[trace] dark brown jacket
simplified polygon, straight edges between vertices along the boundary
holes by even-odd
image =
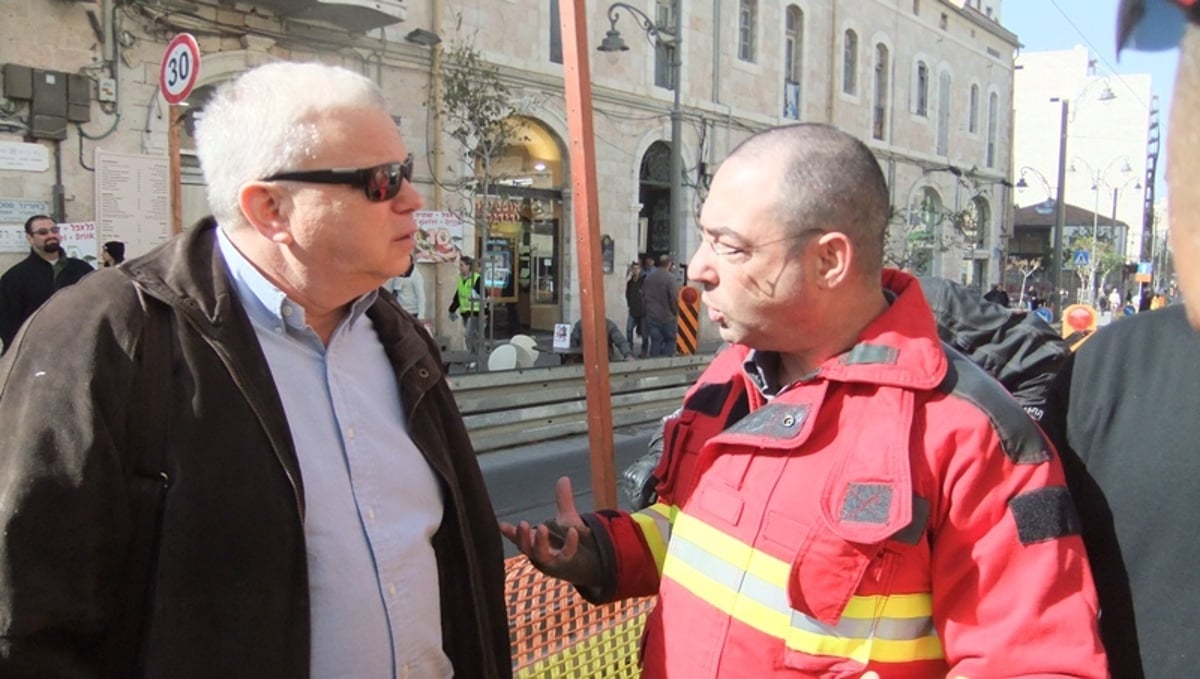
[[[214,224],[208,219],[184,235],[118,269],[105,269],[58,295],[31,318],[0,363],[0,677],[304,678],[309,675],[309,596],[304,535],[304,487],[286,419],[267,364],[215,245]],[[502,551],[494,514],[470,443],[429,336],[387,296],[383,295],[367,310],[396,374],[413,439],[440,480],[446,507],[442,526],[433,539],[438,563],[445,648],[459,677],[510,677],[511,669],[504,599]]]

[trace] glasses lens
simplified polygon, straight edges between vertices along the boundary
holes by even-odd
[[[413,158],[410,153],[404,162],[381,165],[370,170],[366,190],[368,198],[375,203],[393,199],[399,192],[404,181],[411,181],[413,162]]]
[[[34,233],[39,236],[45,236],[51,234],[60,234],[61,228],[57,226],[53,227],[47,228],[40,228],[35,230]]]

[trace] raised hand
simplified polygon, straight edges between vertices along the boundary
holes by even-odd
[[[524,521],[515,525],[504,522],[500,524],[501,533],[518,547],[537,568],[550,575],[581,585],[594,585],[601,579],[599,559],[593,536],[576,509],[570,479],[562,476],[555,485],[557,515],[553,520],[534,526]]]

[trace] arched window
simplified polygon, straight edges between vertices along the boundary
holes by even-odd
[[[801,90],[803,59],[803,41],[804,19],[802,10],[797,6],[791,5],[786,9],[785,28],[785,62],[784,66],[785,76],[784,89],[785,93],[784,112],[784,117],[796,120],[800,119]]]
[[[857,63],[858,37],[855,31],[851,29],[847,29],[844,34],[844,41],[842,85],[844,94],[855,95],[857,91]]]
[[[875,64],[874,68],[875,82],[873,108],[873,138],[880,140],[884,140],[886,131],[886,124],[889,94],[889,49],[884,43],[877,43],[875,53]]]

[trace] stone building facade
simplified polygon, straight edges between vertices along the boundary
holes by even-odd
[[[652,43],[625,9],[609,25],[606,2],[586,2],[589,41],[594,49],[611,26],[620,30],[630,50],[613,54],[591,53],[600,229],[605,238],[605,301],[608,317],[623,323],[625,266],[639,255],[668,253],[685,262],[696,243],[694,220],[715,167],[740,140],[765,127],[796,121],[829,122],[863,138],[878,156],[892,190],[893,214],[889,246],[891,263],[984,287],[998,277],[1010,222],[1013,65],[1018,38],[1001,26],[999,0],[637,0],[632,3],[665,27],[680,6],[683,35]],[[180,31],[196,35],[204,59],[189,110],[200,111],[212,87],[259,63],[275,59],[320,60],[358,70],[379,82],[416,161],[416,182],[430,210],[481,215],[472,199],[453,188],[474,169],[431,112],[447,67],[444,56],[456,46],[468,45],[493,66],[510,91],[519,133],[494,159],[488,224],[462,243],[464,251],[507,252],[512,298],[508,310],[520,323],[543,329],[580,315],[558,0],[122,0],[6,0],[0,8],[0,63],[87,78],[86,122],[67,122],[61,139],[32,138],[31,101],[0,92],[0,189],[0,228],[11,229],[21,209],[43,204],[63,222],[100,220],[99,242],[120,198],[163,192],[159,183],[115,192],[97,185],[97,163],[116,167],[105,178],[145,163],[156,169],[167,154],[170,111],[157,90],[160,63],[167,41]],[[684,228],[671,233],[668,202],[672,103],[670,56],[679,49]],[[190,154],[184,119],[181,209],[185,225],[204,214],[203,181]],[[444,312],[453,289],[454,266],[443,264],[422,268],[436,295],[429,308],[440,333],[451,328]],[[141,230],[130,250],[134,256],[161,238]],[[0,268],[21,258],[11,250],[0,254]],[[37,159],[5,162],[5,153]],[[712,329],[701,325],[702,340],[716,337]]]

